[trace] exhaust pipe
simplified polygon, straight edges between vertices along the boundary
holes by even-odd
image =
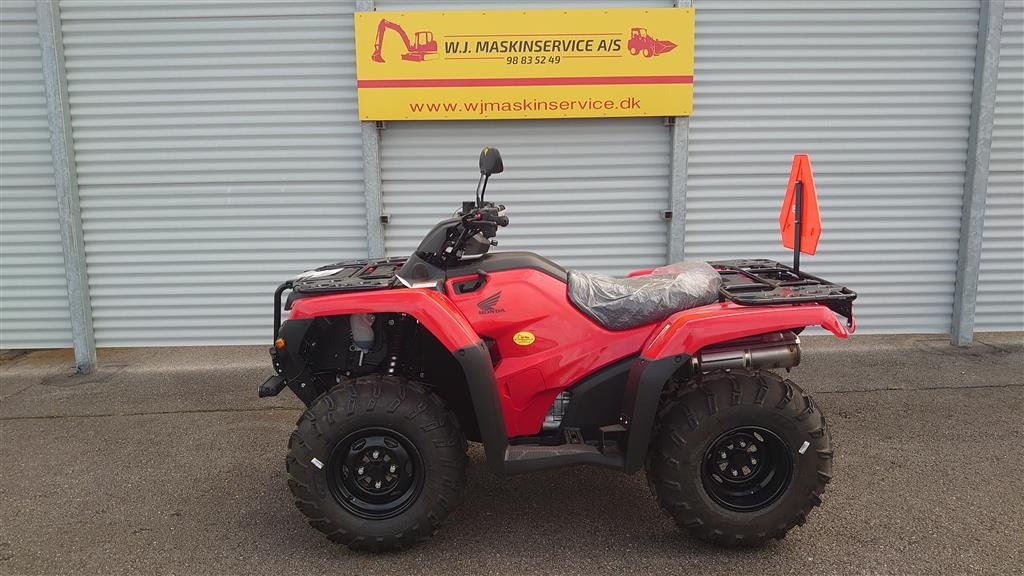
[[[800,341],[797,335],[790,331],[763,334],[748,338],[717,344],[701,350],[692,360],[695,373],[708,372],[715,370],[746,368],[763,369],[792,368],[800,363]]]

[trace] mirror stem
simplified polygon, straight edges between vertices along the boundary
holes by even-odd
[[[481,173],[476,190],[475,195],[475,199],[478,209],[481,205],[481,198],[480,194],[481,186],[484,180],[484,175],[485,174]]]
[[[486,192],[486,188],[489,178],[489,174],[483,176],[483,184],[478,202],[478,207],[483,207],[484,197]]]

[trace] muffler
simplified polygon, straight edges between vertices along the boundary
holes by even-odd
[[[695,373],[708,372],[715,370],[746,368],[765,369],[790,368],[798,365],[800,360],[800,341],[797,335],[790,331],[782,331],[763,334],[748,338],[716,344],[703,349],[692,360]]]

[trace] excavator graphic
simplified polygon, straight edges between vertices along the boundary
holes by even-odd
[[[670,41],[656,39],[649,35],[646,28],[637,27],[633,27],[631,31],[631,37],[628,43],[628,49],[631,55],[636,55],[642,52],[644,57],[653,57],[670,51],[678,45]]]
[[[414,36],[414,42],[410,42],[410,38],[400,25],[382,18],[378,25],[375,43],[375,49],[372,55],[372,60],[376,62],[385,62],[381,52],[385,31],[390,29],[398,33],[405,44],[407,52],[400,57],[404,60],[420,62],[426,60],[434,60],[437,56],[437,43],[431,31],[417,31]]]

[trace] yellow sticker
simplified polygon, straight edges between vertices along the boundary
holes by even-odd
[[[528,346],[534,343],[536,338],[533,333],[525,331],[519,332],[514,335],[513,338],[514,343],[521,346]]]

